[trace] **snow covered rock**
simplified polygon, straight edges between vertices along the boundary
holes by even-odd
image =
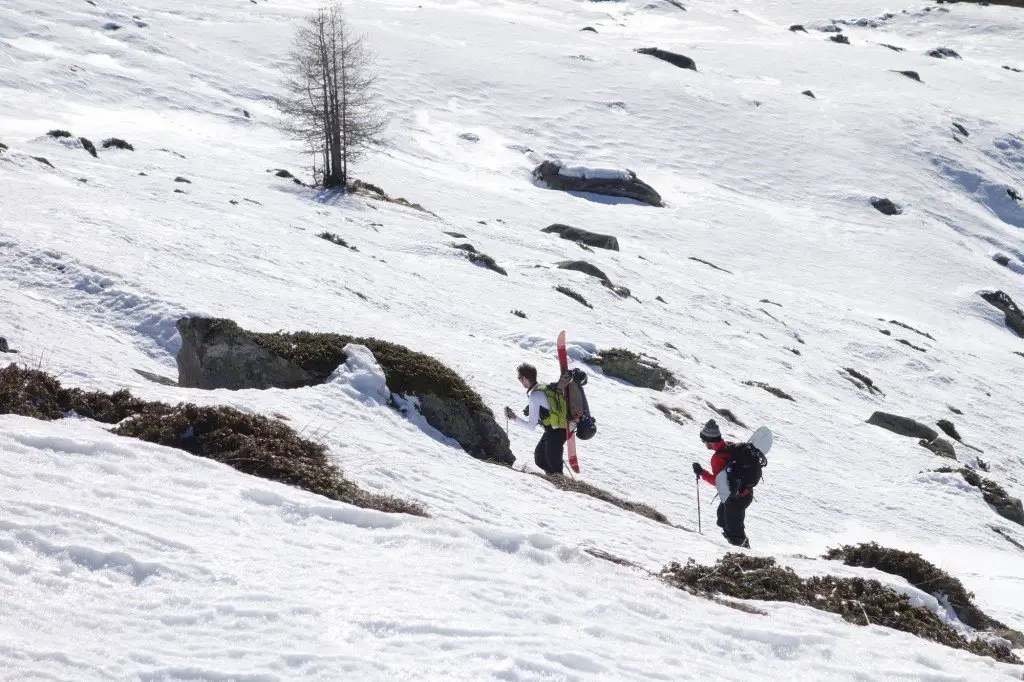
[[[642,181],[631,170],[622,170],[565,166],[559,162],[551,161],[544,161],[533,172],[534,178],[550,189],[571,192],[581,192],[627,198],[659,207],[663,206],[661,197],[653,188]]]
[[[649,48],[640,48],[635,50],[637,53],[652,56],[667,62],[677,67],[697,71],[696,65],[694,60],[683,55],[675,53],[655,47]]]
[[[933,441],[929,441],[922,439],[918,442],[921,446],[929,450],[938,456],[951,459],[956,460],[956,453],[955,448],[949,440],[941,437],[936,437]]]
[[[673,374],[653,360],[646,359],[626,349],[611,349],[602,352],[596,357],[590,360],[590,364],[600,367],[605,375],[618,378],[635,386],[663,392],[667,386],[676,386],[678,382]]]
[[[938,436],[938,432],[930,427],[910,418],[900,416],[876,410],[866,422],[902,436],[917,438],[930,442],[934,441]]]
[[[342,365],[347,363],[350,343],[367,347],[383,371],[388,388],[399,395],[419,399],[421,413],[431,426],[456,441],[473,457],[511,465],[514,461],[507,436],[479,395],[457,374],[438,360],[400,345],[372,338],[358,338],[337,334],[301,332],[260,334],[244,330],[231,320],[202,318],[183,318],[176,324],[183,343],[178,355],[179,383],[182,387],[243,389],[292,388],[322,384]]]
[[[871,203],[874,208],[880,212],[888,216],[899,215],[902,213],[901,209],[893,202],[887,198],[876,198],[871,198]]]
[[[616,237],[608,235],[599,234],[567,225],[555,223],[545,228],[541,232],[558,234],[562,238],[596,248],[619,251],[619,245]]]
[[[1024,314],[1010,296],[1004,292],[1000,291],[987,291],[980,293],[980,296],[991,305],[1004,313],[1006,325],[1019,336],[1024,337]]]

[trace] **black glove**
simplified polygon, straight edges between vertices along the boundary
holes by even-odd
[[[693,469],[695,476],[701,476],[704,472],[703,467],[699,463],[693,462]]]
[[[507,419],[511,420],[516,419],[516,413],[510,407],[506,407],[505,410],[505,414],[507,418]]]

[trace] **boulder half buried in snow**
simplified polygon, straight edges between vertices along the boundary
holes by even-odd
[[[556,233],[562,238],[596,248],[619,251],[619,245],[616,237],[596,233],[566,225],[557,223],[544,228],[541,232],[550,233]]]
[[[255,333],[244,330],[231,320],[204,318],[182,318],[176,324],[183,343],[178,355],[179,385],[188,388],[241,390],[246,389],[293,388],[323,384],[348,358],[346,347],[353,343],[368,348],[383,371],[390,391],[402,397],[416,399],[421,413],[429,425],[456,441],[473,457],[511,465],[514,461],[507,436],[479,395],[457,374],[438,360],[400,345],[372,338],[359,338],[340,334],[301,332]]]
[[[635,50],[637,53],[652,56],[667,62],[677,67],[696,71],[697,68],[694,60],[686,56],[656,47],[651,47],[647,48],[639,48]]]
[[[921,439],[930,443],[938,437],[938,432],[928,426],[909,418],[879,411],[875,411],[866,422],[902,436]]]
[[[534,178],[545,185],[548,189],[572,192],[582,192],[630,199],[659,207],[664,206],[661,197],[653,188],[642,181],[631,170],[622,170],[584,167],[580,166],[566,166],[556,161],[543,161],[533,172]]]
[[[980,293],[980,296],[991,305],[1004,313],[1006,325],[1019,336],[1024,337],[1024,314],[1011,297],[1003,291],[986,291]]]
[[[661,366],[654,360],[645,358],[627,349],[608,349],[587,362],[600,367],[605,375],[618,378],[635,386],[663,392],[667,386],[678,386],[678,381],[671,371]]]

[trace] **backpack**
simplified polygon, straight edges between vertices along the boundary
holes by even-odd
[[[762,469],[767,466],[767,460],[764,454],[755,446],[748,442],[729,444],[724,450],[731,456],[725,468],[731,493],[754,488],[762,480]]]
[[[596,421],[590,411],[589,404],[584,389],[588,379],[587,374],[578,367],[565,372],[557,384],[551,384],[557,392],[568,394],[567,419],[576,423],[574,433],[581,440],[589,440],[595,435],[597,430]]]
[[[567,403],[562,391],[559,390],[556,383],[542,385],[538,385],[536,389],[544,393],[548,401],[549,409],[541,409],[541,423],[546,427],[554,429],[565,429],[567,425],[569,412]]]

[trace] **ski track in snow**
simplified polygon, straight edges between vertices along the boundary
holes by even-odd
[[[962,478],[930,471],[951,462],[863,421],[875,410],[955,423],[1012,495],[1024,495],[1024,403],[1018,387],[1024,347],[976,292],[999,287],[1024,305],[1020,263],[996,265],[993,249],[1021,260],[1024,210],[1005,190],[1024,191],[1022,77],[1000,66],[1023,66],[1024,13],[1008,7],[909,4],[885,20],[875,3],[745,0],[733,4],[553,1],[352,3],[348,15],[379,55],[383,102],[393,121],[385,142],[358,167],[358,176],[439,216],[357,197],[323,196],[265,171],[285,167],[304,179],[306,159],[276,131],[273,102],[293,23],[316,3],[87,3],[0,1],[0,226],[0,331],[26,364],[54,372],[66,385],[285,415],[295,428],[326,443],[349,477],[368,488],[423,502],[433,519],[406,519],[338,504],[164,448],[115,437],[85,419],[52,424],[0,416],[0,678],[193,680],[386,679],[730,679],[1005,680],[1021,671],[900,633],[787,604],[758,604],[768,616],[742,613],[668,588],[644,573],[595,560],[582,549],[597,547],[656,571],[671,560],[713,562],[730,548],[715,532],[711,487],[702,490],[704,535],[697,535],[692,460],[708,460],[695,436],[713,404],[775,432],[776,444],[747,524],[754,548],[805,574],[870,575],[945,613],[943,605],[897,578],[813,559],[829,546],[870,540],[917,552],[961,579],[988,614],[1024,629],[1024,556],[989,527],[1024,541],[1024,530],[1000,518]],[[224,316],[259,331],[308,329],[378,336],[438,357],[462,374],[496,412],[523,403],[514,368],[525,359],[554,375],[556,331],[568,329],[570,361],[579,366],[599,349],[622,346],[654,356],[683,382],[660,395],[590,371],[588,395],[601,431],[579,448],[583,480],[651,506],[688,530],[662,525],[521,473],[477,462],[425,426],[368,397],[378,376],[370,364],[354,365],[321,386],[290,391],[203,392],[145,383],[133,368],[175,377],[176,319],[185,314]],[[630,169],[665,197],[665,209],[535,188],[529,170],[548,157],[589,169]],[[623,251],[589,251],[540,230],[555,221],[617,236]],[[76,142],[45,137],[51,128],[132,142],[135,152],[102,149],[95,160]],[[590,276],[554,267],[568,258],[591,261],[636,297],[622,300]],[[468,241],[509,270],[507,278],[474,266],[450,245]],[[682,70],[632,50],[653,45],[692,56],[699,71]],[[531,471],[536,434],[512,428],[513,452]],[[859,390],[845,378],[847,366],[870,375],[885,396]],[[696,418],[687,428],[669,422],[654,404],[682,407]],[[889,196],[905,213],[886,218],[869,206],[871,196]],[[832,19],[840,19],[850,46],[827,42]],[[764,381],[794,396],[786,402],[742,381]],[[315,238],[325,229],[343,236],[358,253]],[[589,311],[553,289],[561,283],[596,306]],[[925,57],[939,45],[958,50],[963,60]],[[719,419],[728,438],[750,433]],[[931,340],[887,321],[897,320],[933,335]],[[918,70],[922,84],[892,72]],[[964,465],[978,453],[958,445]],[[971,132],[957,143],[954,121]]]

